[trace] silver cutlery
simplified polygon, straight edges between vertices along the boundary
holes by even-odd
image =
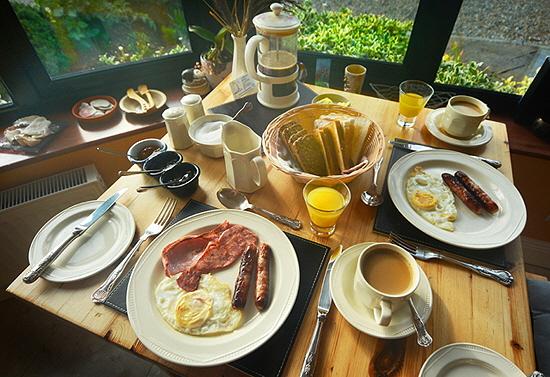
[[[247,101],[243,105],[236,113],[232,118],[230,121],[232,121],[236,119],[241,113],[246,113],[252,110],[253,106],[253,104],[252,103]]]
[[[506,286],[510,286],[513,283],[514,279],[512,275],[509,271],[496,269],[491,268],[462,261],[443,254],[420,247],[412,243],[393,233],[390,233],[390,238],[393,243],[403,248],[416,258],[425,261],[433,259],[440,259],[463,267],[479,274],[483,276],[488,277]]]
[[[379,171],[383,162],[384,158],[382,157],[374,166],[373,178],[372,187],[368,189],[371,193],[367,191],[363,191],[361,195],[361,199],[363,203],[369,206],[378,206],[382,204],[384,200],[384,198],[379,192],[377,184],[378,176]]]
[[[109,294],[113,289],[115,284],[134,255],[139,249],[143,242],[150,237],[158,235],[165,228],[171,217],[177,203],[176,199],[168,199],[164,204],[160,212],[154,221],[147,228],[136,244],[119,264],[111,273],[105,281],[91,296],[92,301],[96,303],[103,303],[107,298]]]
[[[168,182],[151,185],[146,185],[140,186],[135,190],[138,192],[143,192],[147,190],[148,189],[161,187],[165,187],[173,185],[176,185],[188,179],[192,174],[191,172],[188,172],[181,177]]]
[[[250,210],[259,213],[271,219],[279,222],[292,228],[293,229],[298,230],[302,228],[302,224],[300,220],[295,219],[291,219],[285,216],[277,214],[262,208],[256,206],[250,203],[244,194],[243,194],[237,190],[229,188],[222,188],[217,192],[217,196],[220,202],[229,209]]]
[[[437,148],[418,144],[406,142],[404,141],[393,140],[389,143],[397,147],[408,150],[413,151],[436,150],[441,148]],[[473,155],[469,155],[469,156],[484,162],[498,169],[503,165],[500,161],[491,159],[484,157]]]
[[[427,347],[432,344],[433,340],[428,332],[422,319],[418,313],[414,305],[412,298],[408,298],[408,305],[410,310],[417,335],[417,344],[423,347]]]
[[[544,374],[540,372],[536,371],[532,371],[534,372],[529,376],[532,377],[544,377]]]
[[[119,171],[118,172],[118,176],[123,177],[121,176],[126,176],[140,174],[148,174],[152,173],[155,174],[163,172],[170,169],[171,168],[178,164],[179,162],[175,163],[170,164],[163,168],[158,169],[140,170]]]
[[[50,264],[54,262],[69,245],[73,241],[84,233],[88,229],[108,211],[124,193],[127,189],[125,188],[115,193],[97,208],[79,224],[74,228],[70,236],[65,239],[62,243],[48,253],[35,265],[32,268],[23,278],[23,282],[29,284],[34,282],[40,277]]]
[[[332,251],[327,267],[323,281],[317,309],[317,317],[316,326],[312,335],[308,349],[306,353],[300,374],[300,377],[312,377],[315,369],[318,346],[323,325],[330,310],[332,302],[332,299],[330,291],[330,277],[333,266],[336,259],[341,253],[343,248],[342,245],[340,245]]]
[[[126,158],[128,153],[116,151],[109,148],[101,147],[96,147],[96,150],[103,153],[110,154],[115,156],[124,157]]]

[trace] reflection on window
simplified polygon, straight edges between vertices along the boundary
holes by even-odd
[[[351,1],[349,7],[342,7],[342,1],[334,0],[306,0],[302,5],[303,10],[296,10],[295,14],[302,22],[298,42],[301,50],[387,61],[401,63],[405,56],[419,0],[404,0],[396,4],[390,1],[383,2]]]
[[[7,88],[1,78],[0,79],[0,109],[3,108],[13,105],[13,102],[11,97],[7,89]]]
[[[463,0],[462,7],[437,75],[436,82],[478,88],[523,95],[545,58],[550,52],[550,33],[548,33],[547,12],[547,2],[490,2],[478,0]]]
[[[161,0],[155,1],[119,0],[68,1],[62,0],[10,0],[11,5],[48,73],[52,77],[125,63],[141,61],[147,59],[189,51],[190,47],[187,31],[187,26],[180,0]]]

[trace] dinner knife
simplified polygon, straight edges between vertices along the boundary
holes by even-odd
[[[413,151],[436,150],[441,148],[437,148],[419,144],[405,142],[402,141],[393,140],[389,143],[397,147]],[[474,155],[469,155],[469,156],[487,163],[492,166],[498,169],[503,165],[500,161]]]
[[[340,245],[332,251],[328,265],[325,273],[317,310],[317,319],[315,328],[306,354],[300,375],[300,377],[309,377],[313,376],[316,362],[317,350],[320,338],[322,327],[331,307],[332,301],[330,290],[330,277],[333,266],[336,259],[341,253],[343,248],[342,245]]]
[[[63,251],[67,248],[70,243],[80,236],[108,211],[124,193],[127,189],[126,188],[117,192],[105,201],[79,224],[74,228],[70,236],[66,238],[63,242],[44,256],[31,270],[28,274],[23,277],[23,282],[29,284],[37,280],[52,262],[56,260]]]

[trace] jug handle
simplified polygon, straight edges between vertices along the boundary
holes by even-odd
[[[261,81],[261,78],[257,75],[256,71],[255,58],[257,48],[260,43],[263,45],[259,47],[264,47],[267,49],[268,40],[264,37],[260,35],[255,35],[247,42],[245,50],[245,63],[246,69],[251,78],[257,81]]]
[[[267,170],[265,162],[260,156],[256,156],[251,160],[252,164],[256,167],[257,173],[253,180],[257,187],[262,187],[267,181]]]

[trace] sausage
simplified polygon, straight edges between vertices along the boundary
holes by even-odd
[[[473,212],[480,215],[482,211],[482,206],[480,202],[465,188],[459,180],[452,175],[448,173],[443,173],[442,178],[444,182],[459,199]]]
[[[246,304],[249,289],[252,278],[252,274],[255,268],[256,262],[256,246],[248,246],[242,256],[238,275],[236,280],[232,304],[233,308],[243,308]]]
[[[270,249],[269,245],[262,243],[259,248],[258,252],[257,263],[256,285],[255,294],[255,304],[258,310],[263,311],[266,307],[268,302],[269,296],[269,275],[270,253]]]
[[[455,172],[455,176],[464,186],[467,190],[471,192],[474,197],[479,201],[485,210],[494,215],[499,209],[498,205],[492,200],[486,192],[482,189],[469,177],[465,173],[461,171]]]

